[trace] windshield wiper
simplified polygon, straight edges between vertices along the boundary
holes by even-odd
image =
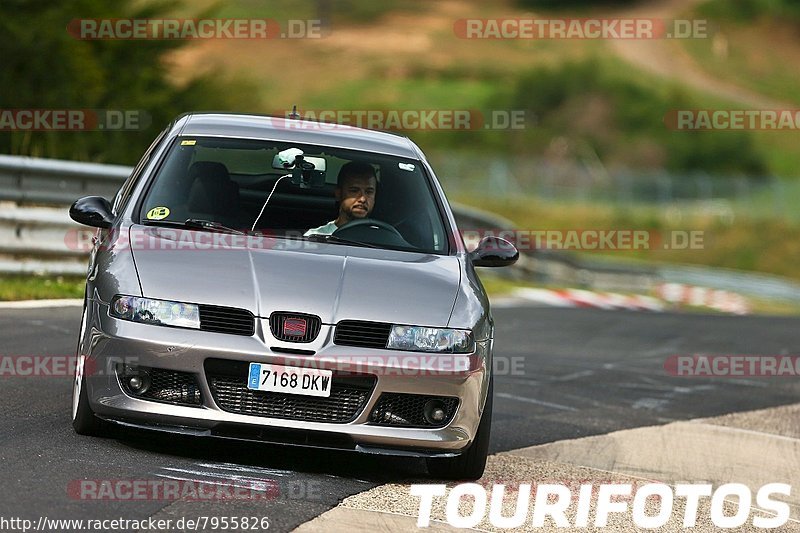
[[[245,235],[248,233],[226,226],[218,222],[201,219],[188,219],[183,222],[163,220],[154,220],[142,221],[142,224],[156,226],[161,225],[181,227],[192,229],[198,229]]]
[[[184,223],[186,227],[193,228],[224,232],[237,234],[246,235],[244,231],[232,228],[215,221],[200,219],[187,219]]]
[[[381,248],[381,247],[373,244],[345,239],[334,235],[327,235],[315,234],[308,236],[308,239],[313,242],[321,242],[339,244],[349,245],[372,248]]]

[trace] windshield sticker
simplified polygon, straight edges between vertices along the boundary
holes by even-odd
[[[182,140],[181,142],[181,146],[192,146],[196,144],[196,140]]]
[[[399,168],[403,170],[410,171],[414,171],[415,167],[415,165],[408,163],[398,163]]]
[[[160,220],[164,219],[169,216],[170,210],[166,207],[155,207],[147,212],[146,217],[149,220]]]

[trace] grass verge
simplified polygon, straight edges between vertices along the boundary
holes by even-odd
[[[85,279],[81,276],[2,275],[0,279],[0,301],[12,301],[36,299],[57,299],[80,298],[84,297]]]
[[[478,269],[479,276],[484,287],[491,298],[498,298],[511,296],[516,289],[525,287],[552,289],[563,289],[568,287],[539,284],[505,278],[489,273],[484,269]],[[800,316],[800,303],[754,298],[747,298],[751,314],[777,316]],[[676,305],[667,308],[671,311],[676,311],[703,314],[718,314],[723,315],[728,314],[707,307],[686,305]],[[634,294],[616,291],[599,291],[603,292],[613,292],[628,295]],[[646,296],[654,296],[652,293]]]
[[[513,221],[516,229],[525,231],[540,230],[619,230],[648,231],[652,239],[648,247],[637,250],[626,249],[612,250],[584,251],[588,256],[612,255],[621,258],[726,268],[777,275],[800,281],[800,264],[796,261],[800,254],[800,225],[783,220],[749,219],[744,216],[727,213],[723,216],[700,209],[695,211],[667,210],[642,206],[623,207],[581,203],[546,202],[535,197],[491,198],[457,194],[451,194],[451,200],[499,214]],[[703,244],[694,248],[680,248],[682,235],[689,232],[699,232]]]

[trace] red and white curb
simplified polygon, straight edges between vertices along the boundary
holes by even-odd
[[[750,313],[751,309],[747,299],[739,294],[729,291],[675,283],[665,283],[658,286],[656,291],[659,297],[665,301],[674,304],[678,303],[687,305],[708,307],[719,311],[742,315]]]
[[[678,304],[705,307],[723,312],[742,315],[751,313],[750,305],[745,297],[733,292],[672,283],[667,283],[657,286],[657,297],[638,295],[627,295],[609,292],[599,292],[577,289],[518,288],[512,294],[512,298],[517,301],[522,300],[548,306],[574,308],[594,308],[612,310],[626,310],[660,312],[674,307]]]
[[[558,307],[581,307],[607,309],[612,310],[616,309],[642,311],[664,311],[667,306],[657,298],[639,295],[625,295],[617,293],[598,292],[576,289],[558,289],[521,288],[514,291],[513,296],[528,301]]]

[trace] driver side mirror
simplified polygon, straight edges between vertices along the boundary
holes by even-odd
[[[502,238],[491,236],[487,236],[481,240],[476,249],[469,253],[469,257],[475,267],[500,267],[509,266],[515,263],[519,257],[519,252],[515,246],[510,242]]]
[[[112,226],[114,219],[110,202],[104,198],[99,196],[89,196],[78,199],[71,207],[69,213],[71,218],[75,221],[81,224],[93,227],[104,228],[109,228]]]

